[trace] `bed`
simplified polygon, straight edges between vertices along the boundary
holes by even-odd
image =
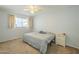
[[[54,34],[46,33],[33,32],[29,33],[25,33],[23,36],[23,40],[34,47],[38,49],[39,49],[40,53],[46,53],[47,51],[47,47],[50,42],[54,39]]]

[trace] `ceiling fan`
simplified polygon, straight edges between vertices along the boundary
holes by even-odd
[[[24,11],[28,11],[33,14],[42,10],[41,9],[39,6],[34,5],[30,5],[24,8]]]

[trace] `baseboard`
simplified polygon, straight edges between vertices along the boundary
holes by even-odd
[[[19,39],[21,37],[13,37],[13,38],[0,41],[1,42],[5,42],[10,40]]]
[[[79,49],[79,47],[73,45],[67,44],[66,46],[72,47],[78,49]]]

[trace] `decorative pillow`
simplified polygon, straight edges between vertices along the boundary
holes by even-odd
[[[48,34],[46,32],[42,31],[38,32],[42,34]]]

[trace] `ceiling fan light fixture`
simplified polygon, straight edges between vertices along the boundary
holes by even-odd
[[[32,5],[30,6],[27,7],[29,8],[25,8],[24,11],[28,11],[33,14],[40,11],[41,10],[38,6]]]
[[[34,14],[36,12],[34,11],[30,11],[30,13]]]

